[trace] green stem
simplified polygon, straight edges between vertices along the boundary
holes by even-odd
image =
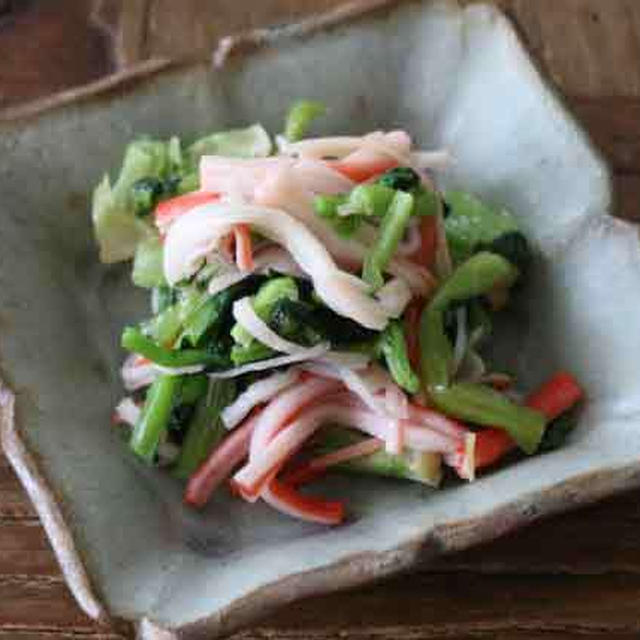
[[[395,320],[389,323],[383,332],[380,339],[380,347],[388,368],[394,381],[401,387],[413,395],[418,392],[420,387],[420,381],[411,366],[408,355],[406,341],[403,327],[401,321]]]
[[[383,218],[376,243],[365,259],[363,270],[363,279],[375,289],[380,288],[384,283],[383,273],[392,258],[397,247],[405,232],[410,219],[413,213],[414,199],[410,193],[397,190],[388,210]]]
[[[121,345],[124,349],[138,354],[161,366],[176,368],[201,364],[207,366],[227,366],[228,362],[220,355],[204,349],[195,349],[173,350],[162,347],[146,336],[138,329],[133,327],[126,327],[123,332],[121,339]]]
[[[437,407],[445,413],[476,424],[491,427],[498,427],[507,431],[526,454],[535,453],[544,433],[546,420],[543,414],[530,408],[515,404],[505,396],[486,386],[468,383],[457,383],[446,388],[434,387],[429,390],[431,398]]]
[[[357,458],[335,465],[335,469],[361,475],[374,475],[415,481],[437,487],[441,477],[440,460],[439,454],[408,451],[401,455],[390,454],[382,449],[371,454]],[[327,454],[358,442],[362,440],[362,436],[345,427],[336,426],[325,429],[321,440],[316,451],[320,455]]]
[[[220,419],[220,411],[233,400],[235,393],[235,385],[233,381],[222,380],[213,383],[209,396],[201,399],[191,422],[188,426],[186,435],[173,471],[176,476],[183,479],[188,478],[206,458],[212,448],[223,439],[226,431]]]
[[[318,101],[304,100],[299,100],[293,104],[288,113],[286,118],[284,136],[291,142],[298,141],[304,137],[313,120],[325,114],[326,108],[324,104]]]
[[[181,380],[179,376],[164,375],[156,379],[148,390],[144,408],[140,417],[131,434],[130,447],[134,453],[144,460],[150,463],[153,461],[157,448],[167,430],[175,399],[180,390]]]
[[[444,329],[444,314],[449,305],[487,294],[496,286],[510,286],[518,278],[518,271],[511,263],[497,254],[482,252],[473,256],[460,265],[443,285],[424,311],[421,320],[420,337],[422,378],[428,392],[437,407],[449,415],[481,425],[504,428],[525,452],[531,454],[536,450],[544,433],[545,419],[542,414],[531,409],[517,405],[501,394],[485,386],[467,383],[453,384],[451,380],[453,349]]]

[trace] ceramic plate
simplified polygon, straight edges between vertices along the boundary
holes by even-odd
[[[159,62],[7,118],[0,128],[0,354],[5,385],[1,394],[3,446],[38,509],[73,593],[87,614],[133,626],[142,620],[144,635],[193,638],[226,633],[295,598],[356,584],[406,568],[430,554],[458,549],[496,536],[547,514],[640,484],[640,376],[636,375],[640,352],[640,255],[636,227],[609,217],[610,190],[607,170],[582,132],[534,69],[507,20],[495,8],[435,3],[379,2],[355,5],[298,27],[262,31],[223,42],[215,57],[218,68],[208,63],[177,66]],[[502,332],[497,357],[530,387],[560,365],[575,372],[590,396],[579,427],[565,448],[486,475],[473,483],[434,492],[417,485],[370,479],[331,481],[337,493],[347,495],[353,517],[343,527],[330,529],[297,523],[259,506],[246,505],[220,495],[202,516],[182,509],[179,484],[135,464],[109,423],[111,409],[121,394],[117,372],[122,355],[117,345],[121,326],[144,313],[147,299],[130,285],[127,268],[98,265],[88,214],[88,193],[106,168],[117,167],[125,143],[135,134],[195,136],[214,129],[258,121],[277,132],[288,104],[296,97],[320,98],[332,107],[320,133],[355,132],[402,126],[415,135],[421,148],[448,147],[457,160],[444,179],[516,212],[537,249],[537,263],[520,319]]]

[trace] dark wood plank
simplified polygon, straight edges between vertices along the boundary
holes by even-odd
[[[50,578],[23,576],[0,576],[0,628],[7,629],[11,628],[26,629],[33,627],[47,629],[69,627],[75,629],[93,630],[97,628],[96,624],[84,615],[69,592],[61,577]]]
[[[501,4],[518,25],[524,38],[538,60],[564,93],[592,97],[615,96],[640,96],[640,66],[631,64],[632,58],[640,56],[640,4],[635,0],[546,0],[502,0]]]
[[[594,141],[603,151],[614,171],[619,175],[636,174],[640,171],[640,99],[620,96],[616,97],[607,96],[591,98],[583,96],[570,96],[566,99],[573,112],[588,130]]]
[[[0,524],[5,520],[23,519],[36,517],[35,511],[27,498],[16,477],[6,463],[4,456],[0,455]]]
[[[505,637],[518,637],[518,632],[533,635],[534,631],[544,637],[542,633],[600,635],[640,633],[637,604],[640,593],[640,580],[637,576],[609,575],[579,577],[561,576],[479,576],[473,573],[459,572],[454,574],[432,573],[402,577],[374,586],[352,592],[348,597],[338,594],[297,603],[261,624],[258,629],[271,629],[274,637],[299,638],[366,638],[370,637],[407,638],[494,637],[501,634]],[[261,637],[248,632],[245,637]]]
[[[44,1],[4,0],[4,12],[0,12],[0,96],[0,108],[41,97],[74,85],[79,85],[100,77],[112,69],[110,47],[102,32],[90,22],[90,3],[71,0]]]
[[[0,576],[12,575],[47,576],[59,576],[60,572],[43,529],[37,519],[17,521],[4,521],[0,518]]]
[[[107,632],[100,630],[88,631],[82,628],[81,630],[56,628],[50,629],[33,629],[32,627],[22,628],[13,627],[13,628],[0,629],[0,640],[124,640],[124,636],[116,633]]]

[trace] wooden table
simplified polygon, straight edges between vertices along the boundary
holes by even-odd
[[[387,638],[397,640],[485,638],[550,639],[584,638],[631,639],[640,637],[640,498],[629,494],[544,523],[480,548],[442,559],[427,572],[413,574],[345,594],[317,598],[296,604],[236,637],[245,640],[263,638],[369,640]],[[177,55],[195,49],[206,51],[219,35],[246,27],[279,22],[338,4],[339,0],[189,0],[105,0],[99,3],[79,0],[0,0],[0,109],[88,81],[156,54]],[[626,217],[640,217],[640,0],[500,0],[545,71],[550,75],[610,161],[615,171],[619,213]],[[59,638],[119,638],[116,633],[97,627],[79,611],[66,588],[35,514],[4,459],[0,458],[0,640],[41,640]]]

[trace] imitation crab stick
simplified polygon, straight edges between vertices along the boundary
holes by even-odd
[[[566,372],[558,372],[527,399],[526,405],[543,413],[549,423],[575,405],[583,396],[583,390],[573,376]],[[477,433],[476,448],[476,467],[481,468],[489,466],[497,462],[507,453],[517,446],[505,430],[497,429],[486,429]]]

